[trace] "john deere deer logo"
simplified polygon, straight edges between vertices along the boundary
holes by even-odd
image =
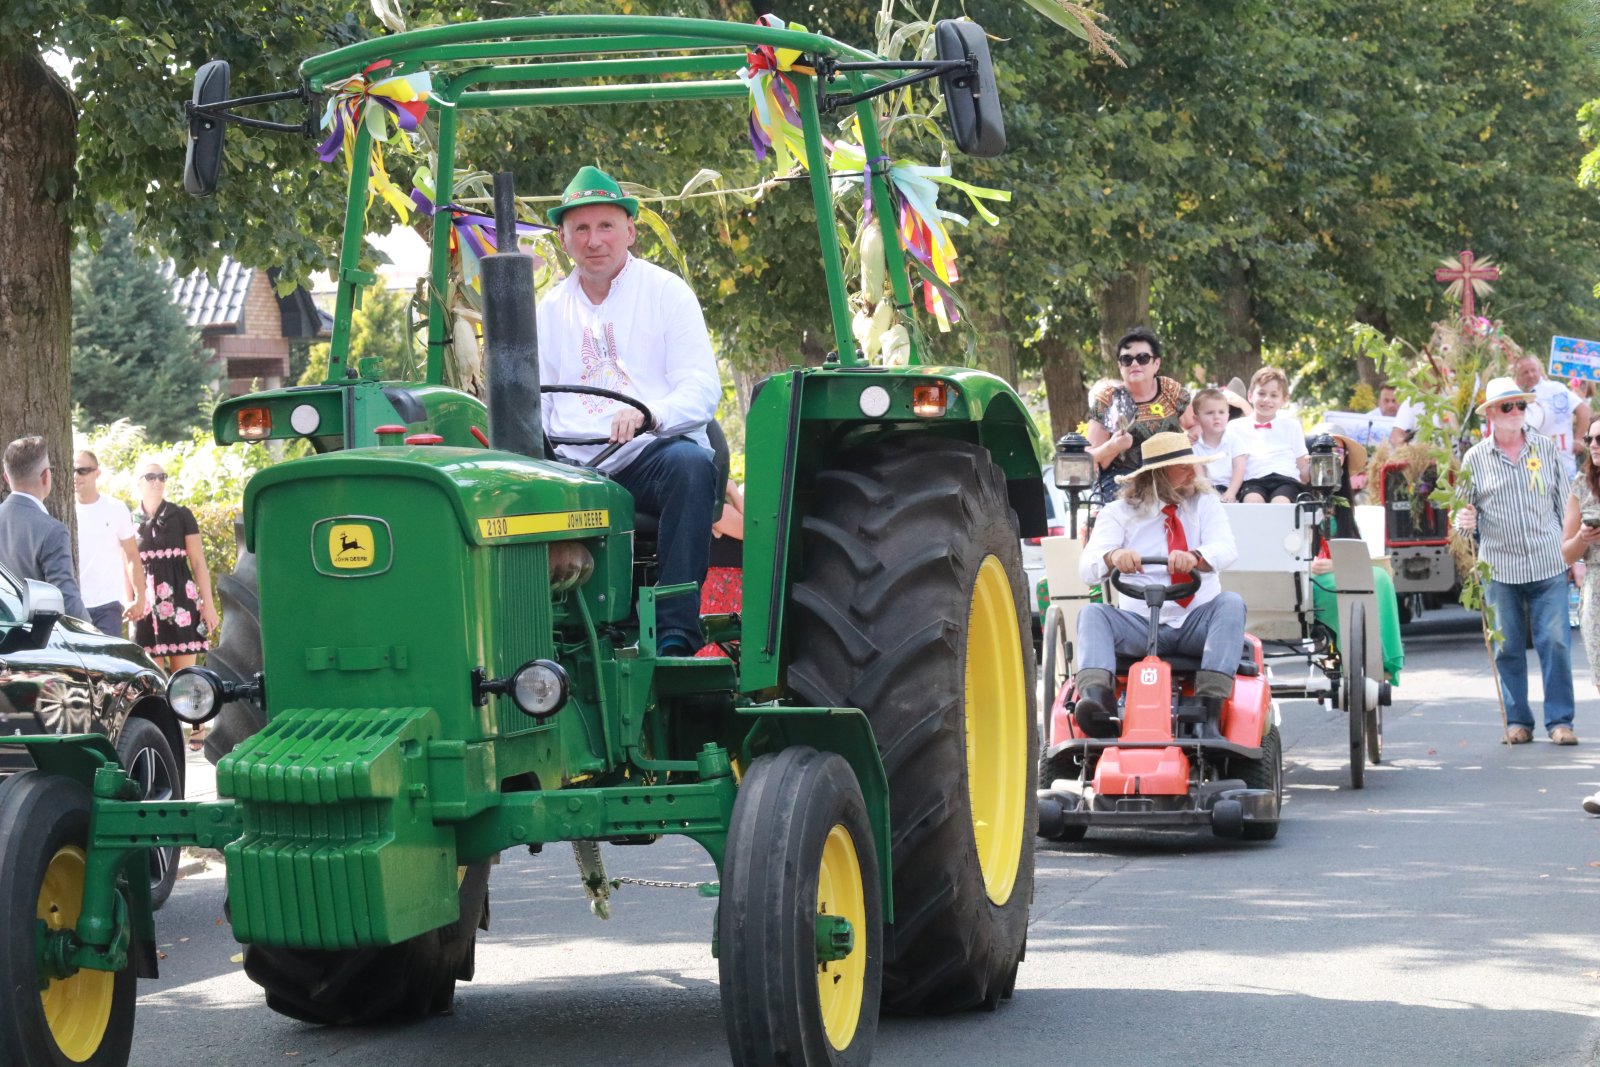
[[[339,569],[357,569],[369,567],[374,562],[374,536],[372,530],[364,525],[335,525],[330,528],[329,539],[329,554],[332,565]]]

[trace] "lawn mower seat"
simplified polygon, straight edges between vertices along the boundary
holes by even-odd
[[[1181,674],[1192,674],[1201,669],[1201,663],[1198,657],[1171,654],[1162,657],[1169,665],[1175,677]],[[1255,658],[1254,646],[1247,640],[1244,645],[1236,672],[1240,676],[1253,677],[1260,673]],[[1119,654],[1117,658],[1117,674],[1124,674],[1145,656],[1126,656]]]
[[[656,563],[659,516],[654,512],[639,511],[635,513],[634,551],[636,576],[640,575],[640,563],[647,564],[650,572],[647,579],[640,577],[640,584],[654,584],[654,570]],[[707,437],[712,449],[718,492],[712,514],[713,524],[720,518],[723,510],[730,467],[730,451],[724,432],[714,418],[705,427]]]

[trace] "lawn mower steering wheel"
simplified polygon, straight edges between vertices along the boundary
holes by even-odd
[[[1143,574],[1132,575],[1123,573],[1113,568],[1110,572],[1110,582],[1117,591],[1133,599],[1142,601],[1152,608],[1158,607],[1170,600],[1180,600],[1198,593],[1201,583],[1198,572],[1190,572],[1188,579],[1171,584],[1160,583]],[[1144,556],[1140,558],[1140,564],[1167,567],[1167,556]],[[1145,580],[1138,584],[1128,583],[1128,579],[1136,576]]]
[[[645,404],[634,397],[612,390],[589,386],[556,384],[540,386],[541,393],[560,393],[589,395],[620,402],[635,408],[644,415],[644,423],[638,434],[648,433],[656,427],[653,414]],[[553,445],[577,446],[610,445],[582,465],[592,468],[597,467],[622,447],[624,442],[612,442],[609,436],[589,437],[570,437],[546,435],[546,440]]]

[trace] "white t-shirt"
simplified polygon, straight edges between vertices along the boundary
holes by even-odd
[[[1215,485],[1226,485],[1231,481],[1233,460],[1240,454],[1237,450],[1238,439],[1229,437],[1225,428],[1221,439],[1216,446],[1207,445],[1202,436],[1195,439],[1192,446],[1196,456],[1209,457],[1209,461],[1202,469],[1204,478]]]
[[[1225,432],[1225,438],[1233,438],[1235,453],[1247,455],[1245,478],[1249,480],[1275,474],[1299,480],[1297,458],[1308,454],[1303,428],[1297,418],[1279,413],[1272,421],[1259,427],[1254,414],[1231,421]]]
[[[704,426],[713,419],[721,396],[721,383],[700,305],[687,283],[669,271],[630,255],[602,303],[595,306],[583,291],[576,271],[563,280],[541,301],[537,313],[542,384],[589,385],[635,396],[649,407],[657,422],[654,434],[641,434],[601,465],[610,473],[626,467],[653,438],[683,435],[710,449]],[[552,436],[607,437],[614,414],[623,404],[604,398],[572,394],[546,394],[541,400],[545,431]],[[564,446],[562,455],[585,462],[606,446]]]
[[[136,537],[128,508],[119,501],[101,493],[91,505],[75,501],[79,547],[79,582],[85,607],[97,607],[115,602],[122,603],[125,592],[125,555],[120,543]]]
[[[1573,451],[1574,439],[1574,411],[1576,398],[1565,385],[1544,377],[1532,389],[1540,409],[1540,417],[1537,423],[1533,419],[1534,412],[1530,407],[1528,424],[1530,428],[1549,437],[1554,441],[1561,456],[1566,476],[1569,480],[1576,475],[1576,457]]]

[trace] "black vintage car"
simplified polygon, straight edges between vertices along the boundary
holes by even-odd
[[[165,676],[135,643],[105,635],[86,622],[64,616],[62,596],[54,586],[38,581],[23,581],[0,565],[0,777],[33,766],[25,748],[4,744],[5,737],[27,734],[102,733],[113,742],[123,764],[143,788],[145,799],[181,799],[184,794],[184,764],[174,754],[183,750],[181,730],[164,697]],[[150,869],[153,901],[158,908],[171,892],[177,869],[177,848],[151,850]]]

